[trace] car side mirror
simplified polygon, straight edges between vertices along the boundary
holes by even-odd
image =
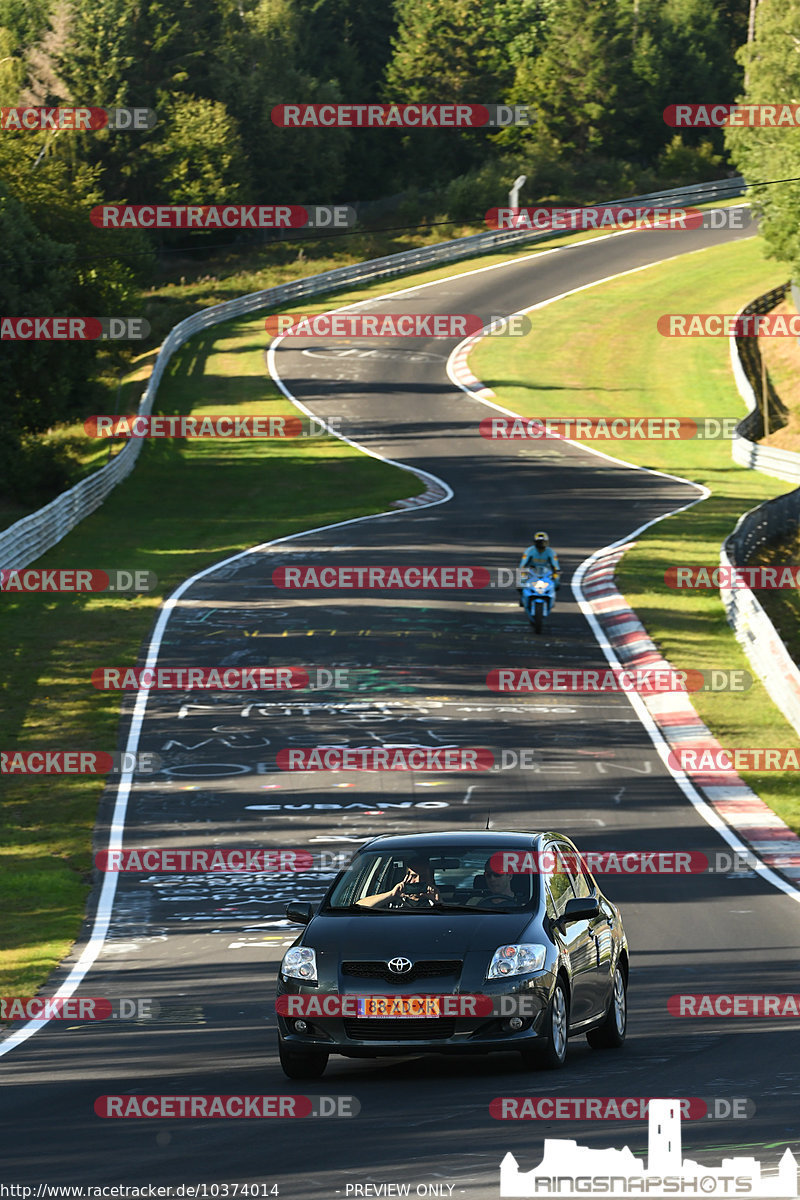
[[[599,915],[599,900],[595,897],[571,898],[566,904],[564,912],[561,918],[561,923],[565,925],[569,923],[584,920],[591,920]]]
[[[313,908],[311,904],[306,902],[289,902],[286,906],[285,912],[288,919],[303,925],[308,925],[312,919],[314,914]]]

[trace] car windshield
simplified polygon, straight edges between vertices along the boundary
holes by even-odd
[[[436,911],[505,912],[533,908],[538,898],[538,875],[507,873],[493,869],[503,866],[501,846],[471,846],[462,848],[452,847],[441,853],[414,850],[366,851],[357,855],[334,888],[325,906],[327,911],[431,913]]]

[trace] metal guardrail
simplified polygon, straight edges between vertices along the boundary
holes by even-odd
[[[719,588],[728,621],[754,669],[780,711],[800,735],[800,672],[762,606],[750,588]],[[800,454],[756,445],[754,439],[764,436],[763,411],[757,397],[762,385],[762,361],[756,338],[736,338],[730,338],[731,361],[738,388],[750,411],[737,427],[732,446],[732,458],[740,465],[792,482],[800,482]],[[765,502],[743,515],[720,549],[720,565],[725,568],[746,565],[760,547],[796,531],[800,522],[800,487],[793,491]],[[768,312],[784,299],[791,286],[787,283],[760,296],[741,310],[743,314]],[[787,421],[787,410],[767,378],[769,429],[781,428]]]
[[[560,233],[516,230],[477,234],[428,247],[411,250],[336,269],[281,286],[260,291],[202,310],[175,325],[160,347],[153,369],[137,409],[140,415],[150,414],[165,369],[176,350],[195,334],[227,320],[263,309],[281,306],[303,298],[416,271],[432,265],[457,261],[521,243],[551,239]],[[107,464],[46,505],[0,532],[0,566],[19,569],[30,564],[63,538],[68,532],[103,503],[108,494],[133,470],[141,448],[141,440],[133,439]],[[742,193],[744,181],[738,177],[605,202],[609,204],[676,201],[701,203]]]
[[[731,448],[733,460],[741,465],[790,482],[800,483],[800,454],[756,444],[765,434],[763,392],[766,391],[768,429],[773,432],[787,424],[788,412],[767,373],[762,374],[763,364],[757,337],[730,337],[731,364],[738,389],[749,411],[736,428]],[[740,315],[767,313],[782,301],[789,292],[790,284],[786,283],[762,295],[743,308]]]
[[[749,588],[721,588],[720,596],[726,611],[727,619],[754,669],[776,705],[800,736],[800,671],[756,596]],[[720,552],[720,565],[725,568],[744,565],[749,557],[759,546],[784,534],[789,524],[796,530],[800,511],[800,496],[796,491],[766,502],[742,516],[733,532],[726,540]]]

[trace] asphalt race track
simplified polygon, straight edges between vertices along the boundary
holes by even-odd
[[[169,615],[158,659],[160,666],[299,666],[349,670],[373,689],[260,694],[151,692],[139,745],[164,757],[164,772],[136,779],[127,814],[125,846],[305,847],[332,860],[376,833],[483,827],[563,830],[586,849],[704,851],[711,855],[725,845],[686,802],[624,695],[501,696],[486,689],[486,673],[495,668],[605,666],[605,660],[567,586],[573,572],[590,553],[697,496],[690,486],[613,463],[567,443],[491,442],[480,438],[477,424],[492,411],[453,388],[444,367],[455,342],[414,339],[342,343],[293,339],[280,342],[274,357],[282,385],[314,414],[331,419],[367,449],[437,476],[453,489],[453,499],[301,536],[242,556],[190,585]],[[710,1167],[729,1154],[757,1155],[772,1170],[785,1146],[800,1143],[792,1070],[800,1048],[796,1021],[675,1019],[666,1010],[673,992],[797,992],[798,905],[757,876],[607,877],[600,883],[622,908],[632,954],[629,1035],[623,1052],[597,1052],[577,1038],[562,1072],[525,1072],[516,1055],[463,1058],[332,1059],[324,1077],[310,1085],[286,1081],[277,1060],[273,998],[277,963],[294,936],[284,917],[285,900],[318,898],[331,872],[290,875],[120,875],[106,939],[78,994],[159,1000],[158,1018],[90,1023],[51,1022],[2,1056],[2,1140],[6,1182],[114,1185],[266,1182],[288,1198],[346,1197],[348,1184],[447,1184],[454,1197],[497,1197],[499,1161],[510,1149],[526,1171],[540,1161],[543,1137],[575,1138],[581,1145],[647,1148],[645,1122],[496,1122],[488,1106],[498,1095],[748,1097],[757,1105],[753,1119],[683,1123],[683,1146]],[[697,230],[619,234],[463,275],[368,306],[377,312],[513,312],[595,280],[745,234]],[[272,571],[292,564],[512,566],[541,525],[559,552],[565,585],[545,634],[536,640],[510,590],[369,593],[284,591],[272,585]],[[362,1109],[354,1120],[111,1120],[94,1115],[97,1096],[128,1093],[356,1096]],[[534,748],[536,769],[449,774],[288,772],[274,765],[279,750],[319,745]],[[106,845],[115,796],[108,791],[96,848]]]

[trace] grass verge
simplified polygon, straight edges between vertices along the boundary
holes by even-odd
[[[497,393],[500,403],[527,417],[581,416],[716,417],[743,416],[744,407],[730,375],[727,338],[664,338],[656,330],[658,316],[672,312],[736,312],[751,299],[781,282],[786,269],[765,260],[758,239],[709,249],[582,292],[531,314],[533,329],[529,335],[503,347],[486,339],[471,355],[470,369]],[[663,576],[669,565],[717,565],[720,545],[742,512],[789,489],[787,484],[733,464],[728,441],[618,442],[597,439],[586,444],[644,466],[673,473],[707,486],[711,498],[653,527],[625,555],[616,573],[619,585],[663,655],[678,668],[715,667],[749,669],[749,663],[729,627],[718,593],[668,591]],[[702,718],[724,746],[797,747],[799,739],[757,681],[745,695],[696,693],[692,700]],[[800,832],[800,806],[795,779],[788,773],[746,773],[745,780],[793,829]]]

